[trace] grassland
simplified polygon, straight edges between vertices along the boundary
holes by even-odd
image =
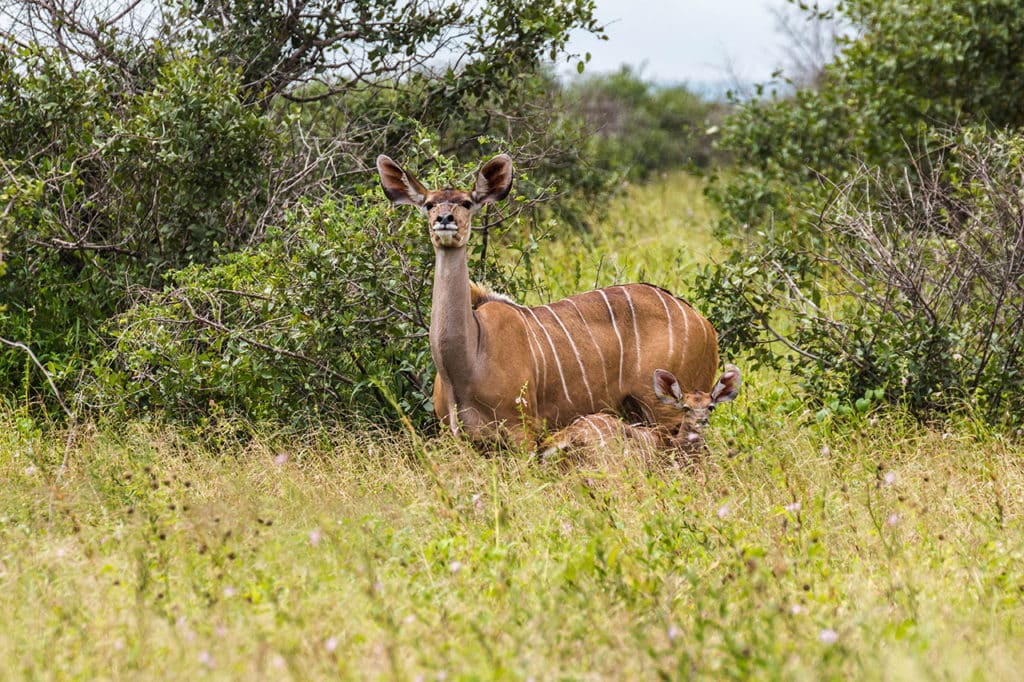
[[[789,383],[776,375],[748,371],[740,399],[716,412],[707,460],[695,471],[650,465],[611,452],[570,471],[534,463],[518,452],[484,458],[460,443],[354,429],[282,434],[267,426],[224,423],[201,439],[170,426],[79,424],[70,433],[41,429],[17,411],[0,414],[0,604],[2,677],[38,679],[574,679],[701,678],[1016,679],[1024,663],[1024,448],[967,421],[925,428],[895,412],[868,414],[840,425],[791,411]],[[608,232],[577,245],[548,244],[582,286],[640,277],[682,291],[698,254],[712,249],[709,214],[686,177],[673,177],[653,186],[633,188],[608,217]]]

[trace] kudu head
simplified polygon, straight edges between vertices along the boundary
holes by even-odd
[[[727,365],[722,375],[709,394],[703,391],[683,392],[675,376],[667,370],[656,369],[653,378],[654,390],[656,395],[665,407],[659,411],[666,419],[660,423],[675,423],[668,428],[670,440],[673,446],[685,452],[697,452],[704,447],[704,435],[711,413],[718,404],[730,401],[736,397],[742,381],[740,371],[735,365]]]
[[[377,157],[376,163],[382,186],[387,197],[395,204],[409,204],[415,206],[427,217],[432,243],[436,249],[463,248],[468,244],[471,228],[471,217],[481,206],[504,199],[511,189],[513,174],[513,165],[510,157],[505,154],[498,155],[483,165],[477,173],[473,187],[466,191],[449,188],[431,191],[426,188],[411,174],[404,170],[389,157],[383,154]]]

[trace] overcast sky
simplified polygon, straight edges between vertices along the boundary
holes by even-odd
[[[570,46],[570,51],[593,54],[587,69],[592,72],[616,71],[622,63],[643,68],[642,74],[646,79],[666,83],[720,83],[737,77],[748,82],[766,81],[782,60],[779,45],[784,41],[775,31],[775,20],[770,9],[788,6],[785,0],[596,0],[598,18],[606,25],[607,41],[598,41],[588,34],[577,35]]]

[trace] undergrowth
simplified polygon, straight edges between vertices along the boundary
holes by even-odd
[[[195,439],[158,426],[78,428],[64,470],[62,434],[26,434],[10,428],[0,442],[0,474],[6,482],[0,508],[0,605],[8,624],[0,638],[0,655],[9,673],[26,678],[128,676],[193,680],[202,673],[231,678],[615,679],[656,677],[1011,678],[1024,661],[1020,623],[1024,622],[1024,448],[964,426],[935,432],[892,413],[837,430],[795,423],[772,409],[771,378],[754,374],[733,409],[719,411],[707,458],[697,471],[655,468],[620,457],[565,472],[514,454],[485,458],[455,441],[427,441],[421,454],[411,439],[373,432],[323,431],[298,436],[226,428],[222,438]]]

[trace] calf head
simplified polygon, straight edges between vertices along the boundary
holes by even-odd
[[[666,432],[671,445],[685,452],[695,453],[704,447],[704,435],[711,413],[718,404],[730,401],[736,397],[742,381],[740,371],[735,365],[726,365],[725,370],[709,394],[703,391],[683,392],[675,376],[667,370],[656,369],[653,378],[654,391],[658,398],[668,409],[659,410],[658,420],[659,428]]]

